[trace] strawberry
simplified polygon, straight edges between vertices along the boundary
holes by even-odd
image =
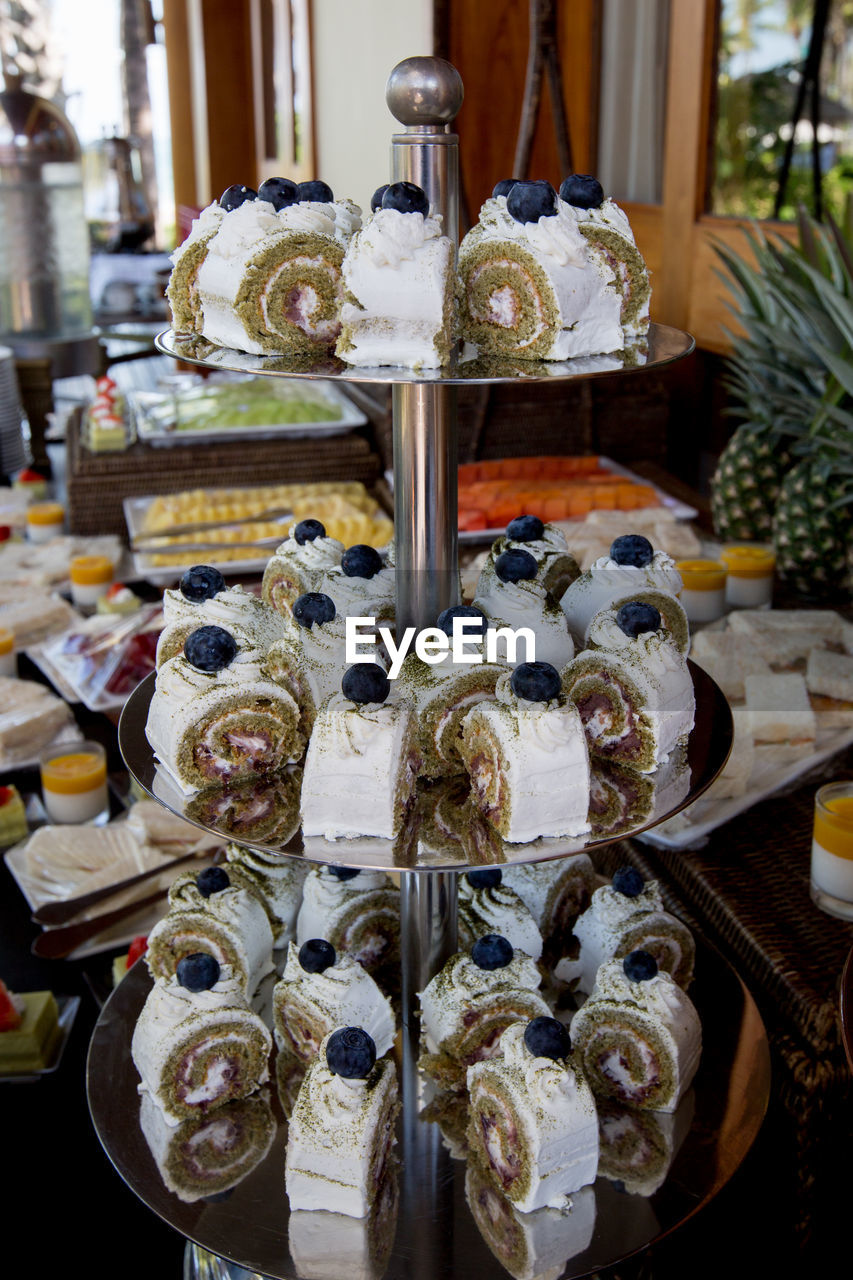
[[[17,1029],[21,1023],[21,1015],[15,1007],[4,982],[0,978],[0,1032]]]
[[[132,939],[127,956],[127,968],[129,969],[145,952],[147,948],[147,935],[137,935]]]

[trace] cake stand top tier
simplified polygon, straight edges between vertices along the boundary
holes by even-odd
[[[432,384],[450,386],[526,381],[547,382],[601,377],[662,367],[691,353],[696,343],[688,333],[669,326],[652,323],[645,339],[622,352],[578,358],[561,362],[506,360],[480,355],[475,345],[465,344],[442,369],[416,371],[398,367],[365,368],[347,365],[332,354],[319,356],[315,359],[252,355],[229,348],[217,347],[197,335],[186,335],[167,330],[156,336],[155,345],[161,353],[206,368],[263,376],[337,379],[343,382],[401,384]]]

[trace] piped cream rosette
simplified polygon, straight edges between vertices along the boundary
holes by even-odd
[[[143,1094],[140,1109],[140,1127],[166,1187],[187,1204],[220,1194],[237,1185],[266,1157],[275,1136],[278,1125],[262,1090],[258,1095],[225,1103],[209,1116],[203,1114],[185,1121],[175,1128],[167,1124],[159,1108],[147,1093]]]
[[[288,531],[288,538],[277,547],[265,567],[262,583],[262,599],[286,619],[292,618],[292,607],[296,599],[306,592],[318,590],[322,578],[326,572],[339,566],[345,549],[343,543],[325,534],[300,544],[294,535],[296,527],[295,523]]]
[[[180,656],[187,638],[192,631],[204,625],[216,625],[227,629],[243,648],[256,649],[262,652],[283,636],[285,628],[282,619],[256,596],[239,586],[225,588],[206,600],[195,602],[187,599],[179,589],[165,589],[163,599],[164,626],[157,643],[156,664],[158,668],[171,658]]]
[[[660,971],[647,980],[635,981],[627,976],[621,960],[612,960],[601,967],[589,998],[573,1017],[570,1029],[572,1045],[595,1094],[616,1098],[632,1106],[653,1111],[674,1112],[697,1071],[701,1052],[701,1024],[690,999],[666,972]]]
[[[261,1018],[247,1005],[240,980],[225,966],[212,989],[193,992],[181,986],[175,976],[154,984],[135,1026],[130,1051],[141,1080],[140,1092],[148,1092],[160,1109],[167,1124],[173,1125],[248,1095],[269,1078],[268,1062],[273,1038]]]
[[[689,625],[683,608],[677,598],[683,587],[682,579],[673,558],[662,550],[656,550],[648,564],[641,566],[620,563],[609,555],[600,557],[566,589],[559,601],[579,648],[587,645],[590,625],[597,614],[609,609],[615,612],[624,602],[636,600],[653,605],[661,614],[664,624],[674,637],[682,653],[686,653],[689,646]]]
[[[516,951],[520,951],[537,961],[541,958],[543,947],[542,935],[535,920],[522,899],[508,883],[502,880],[497,883],[484,886],[473,884],[467,875],[461,875],[458,882],[458,946],[464,950],[469,950],[480,936],[490,933],[504,936]],[[502,875],[499,870],[492,874]]]
[[[366,1030],[375,1043],[377,1057],[382,1057],[392,1047],[395,1031],[395,1024],[390,1004],[370,975],[357,961],[346,955],[336,955],[334,963],[319,972],[305,970],[300,962],[298,948],[290,942],[283,974],[273,991],[273,1014],[275,1038],[279,1047],[290,1051],[304,1061],[311,1061],[316,1055],[325,1036],[341,1026],[356,1025]]]
[[[534,222],[518,222],[508,213],[505,196],[489,199],[481,209],[478,223],[465,237],[458,252],[461,287],[461,325],[463,337],[489,354],[540,360],[564,360],[575,356],[622,350],[621,295],[612,287],[615,272],[592,252],[566,205]]]
[[[537,562],[536,583],[545,589],[555,600],[559,600],[572,582],[578,578],[581,572],[576,560],[569,550],[565,535],[557,525],[546,522],[541,538],[521,541],[502,535],[493,542],[478,580],[475,595],[481,596],[492,592],[499,581],[495,571],[495,561],[505,551],[515,549],[527,551]]]
[[[590,753],[651,774],[688,736],[694,722],[695,698],[693,683],[685,659],[665,629],[644,632],[635,637],[626,634],[617,623],[615,610],[599,613],[590,628],[589,648],[580,653],[563,672],[563,688],[581,715]]]

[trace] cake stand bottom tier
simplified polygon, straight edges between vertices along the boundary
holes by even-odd
[[[626,1173],[617,1167],[575,1196],[569,1214],[546,1210],[521,1215],[459,1155],[458,1136],[464,1129],[464,1115],[440,1112],[441,1125],[420,1115],[428,1100],[414,1070],[401,1080],[404,1108],[400,1120],[394,1169],[370,1218],[357,1220],[321,1211],[290,1214],[283,1180],[287,1127],[280,1091],[287,1095],[287,1077],[273,1065],[266,1092],[269,1150],[234,1187],[206,1198],[184,1200],[167,1186],[141,1128],[138,1077],[130,1057],[130,1037],[152,981],[142,964],[134,967],[106,1003],[94,1032],[88,1059],[89,1105],[98,1136],[119,1174],[145,1204],[202,1250],[187,1253],[188,1277],[246,1280],[245,1271],[278,1280],[428,1280],[475,1275],[480,1280],[528,1280],[545,1272],[570,1278],[589,1275],[636,1253],[674,1229],[710,1200],[736,1171],[759,1131],[769,1099],[770,1063],[766,1032],[751,997],[727,962],[700,941],[692,996],[703,1023],[704,1054],[692,1088],[674,1117],[652,1118],[639,1143],[649,1149],[648,1164]],[[610,1131],[618,1135],[623,1127],[617,1116]]]

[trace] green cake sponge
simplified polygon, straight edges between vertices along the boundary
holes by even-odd
[[[25,1006],[18,1028],[0,1031],[0,1075],[29,1073],[41,1070],[49,1065],[60,1036],[57,1004],[53,993],[49,991],[20,994]]]

